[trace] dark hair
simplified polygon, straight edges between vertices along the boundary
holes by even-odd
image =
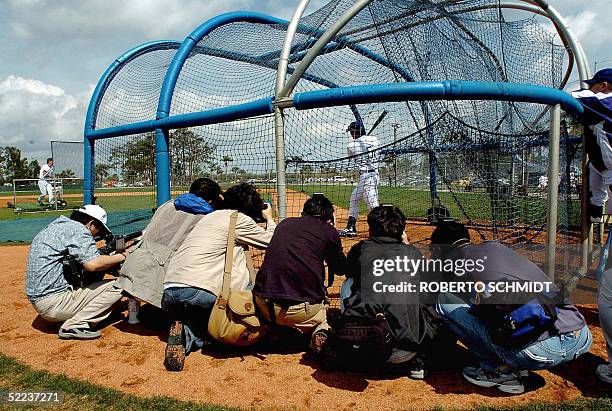
[[[370,230],[372,237],[383,236],[395,238],[401,240],[406,224],[406,217],[398,207],[387,205],[382,205],[371,210],[367,217],[367,220]]]
[[[53,161],[53,158],[47,158],[46,162],[47,164],[51,161]]]
[[[208,178],[198,178],[192,182],[189,191],[189,193],[193,194],[207,201],[215,201],[219,200],[222,193],[222,191],[218,183]]]
[[[262,220],[262,211],[264,208],[264,202],[254,186],[246,183],[242,183],[228,188],[224,194],[224,208],[228,209],[237,210],[257,221]]]
[[[468,229],[463,224],[453,221],[446,222],[442,222],[438,223],[431,236],[431,244],[454,244],[463,240],[469,242],[471,239]]]
[[[333,216],[334,210],[332,202],[322,194],[315,194],[312,198],[308,199],[304,204],[302,215],[306,215],[315,217],[325,222],[333,220]]]
[[[97,228],[102,231],[106,231],[105,230],[103,226],[98,220],[91,216],[82,212],[76,210],[71,213],[70,218],[71,220],[76,221],[84,225],[87,225],[91,220]]]

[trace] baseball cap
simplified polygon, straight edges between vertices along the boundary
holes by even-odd
[[[107,213],[101,206],[89,204],[77,210],[84,214],[86,214],[92,217],[100,223],[101,223],[104,228],[109,234],[111,231],[106,224],[107,222]]]
[[[365,134],[365,128],[362,121],[358,120],[357,120],[350,123],[346,131],[348,132],[351,131],[359,131],[362,133],[360,134]]]
[[[591,85],[604,82],[612,82],[612,68],[604,68],[606,69],[599,70],[591,79],[587,80],[584,82],[590,85]]]

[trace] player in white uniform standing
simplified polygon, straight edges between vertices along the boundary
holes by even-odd
[[[599,71],[590,79],[585,81],[590,89],[573,92],[572,96],[579,100],[584,108],[583,122],[585,126],[584,131],[586,143],[585,147],[590,160],[589,169],[589,185],[591,193],[589,212],[592,222],[602,222],[603,207],[612,192],[612,68],[607,68]],[[607,214],[612,214],[612,201],[608,201]]]
[[[379,154],[372,152],[380,147],[378,138],[370,135],[366,135],[365,127],[361,121],[358,120],[351,123],[347,129],[350,133],[353,140],[348,144],[347,151],[349,156],[356,156],[355,160],[359,170],[359,180],[357,185],[353,191],[350,198],[349,215],[347,227],[338,233],[344,237],[352,237],[356,236],[356,223],[359,212],[360,201],[364,200],[368,206],[368,210],[371,210],[379,205],[378,198],[378,186],[379,182],[378,163],[374,158]]]
[[[54,177],[53,158],[47,158],[46,164],[41,167],[39,174],[39,179],[38,184],[41,194],[38,198],[37,202],[42,206],[44,197],[48,194],[50,206],[53,202],[53,190],[52,181]]]

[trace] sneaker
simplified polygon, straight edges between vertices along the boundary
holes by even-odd
[[[597,375],[600,380],[609,384],[612,384],[612,364],[601,364],[597,367],[596,372]]]
[[[400,349],[394,348],[390,356],[386,362],[393,364],[399,364],[407,362],[411,360],[416,356],[415,352],[408,351]]]
[[[341,237],[354,237],[357,235],[356,230],[356,219],[353,217],[349,217],[348,220],[346,228],[342,230],[337,231]]]
[[[96,330],[92,330],[88,328],[82,328],[64,329],[60,328],[58,335],[60,339],[77,339],[86,340],[95,339],[101,337],[101,332]]]
[[[184,366],[186,352],[184,344],[183,324],[179,321],[175,321],[170,328],[169,334],[165,351],[165,356],[164,365],[168,371],[181,371]]]
[[[520,380],[520,374],[516,372],[504,372],[497,370],[490,370],[482,368],[472,367],[465,367],[462,373],[465,379],[474,384],[484,388],[495,387],[500,391],[509,394],[522,394],[525,390],[523,383]]]
[[[411,363],[409,367],[409,373],[408,375],[410,379],[419,380],[424,380],[428,374],[427,370],[425,366],[425,362],[423,358],[418,355]]]
[[[356,230],[354,227],[348,227],[344,229],[339,231],[338,232],[341,237],[354,237],[357,235]]]
[[[322,329],[313,333],[310,340],[310,350],[315,354],[320,354],[325,343],[329,337],[329,333],[328,330]]]
[[[592,223],[600,223],[603,221],[602,216],[603,218],[603,206],[598,206],[591,204],[589,204],[588,209],[588,214]]]

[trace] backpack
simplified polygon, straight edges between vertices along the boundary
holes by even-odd
[[[535,342],[545,331],[555,332],[554,325],[557,319],[558,308],[551,302],[534,299],[523,305],[500,306],[496,305],[472,305],[468,312],[483,320],[493,343],[499,346],[514,348],[522,348]]]
[[[375,368],[386,362],[391,353],[391,332],[384,314],[380,313],[374,319],[354,316],[341,316],[331,323],[332,327],[327,339],[323,345],[320,353],[322,365],[328,369],[342,368],[357,369],[366,369]]]

